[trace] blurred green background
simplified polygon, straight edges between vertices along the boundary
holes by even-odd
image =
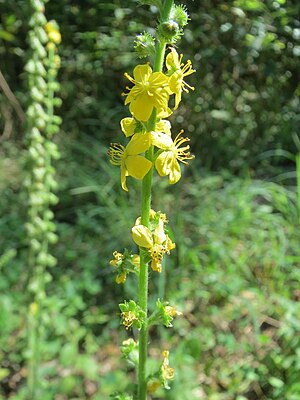
[[[188,81],[196,90],[183,98],[180,107],[171,117],[174,132],[184,129],[191,138],[191,146],[196,157],[178,184],[170,187],[166,179],[155,179],[153,208],[167,213],[177,246],[165,265],[166,275],[151,274],[151,302],[155,301],[158,292],[184,313],[184,318],[177,319],[172,330],[158,329],[151,334],[152,358],[160,358],[161,349],[171,346],[170,365],[176,368],[176,378],[170,391],[158,393],[155,399],[190,400],[300,400],[300,270],[299,224],[300,217],[300,139],[300,3],[296,0],[212,0],[186,1],[191,20],[178,47],[197,71]],[[61,159],[56,162],[59,203],[54,209],[60,242],[52,250],[59,263],[49,271],[52,278],[47,287],[47,309],[43,323],[46,328],[40,372],[43,388],[42,400],[87,399],[106,400],[115,389],[123,390],[132,378],[132,372],[120,359],[119,344],[129,336],[120,326],[118,303],[137,296],[137,282],[129,277],[125,287],[117,286],[109,262],[113,252],[131,246],[130,229],[139,213],[140,187],[138,182],[129,181],[129,195],[119,187],[119,169],[110,165],[106,154],[110,141],[122,140],[119,124],[120,119],[128,115],[121,94],[126,84],[123,72],[131,72],[138,61],[133,51],[133,38],[142,31],[154,29],[157,14],[154,8],[140,7],[135,0],[65,0],[48,2],[46,12],[47,18],[58,21],[63,39],[60,49],[62,64],[59,76],[63,105],[58,111],[63,119],[60,133],[55,139],[61,152]],[[0,91],[0,272],[0,399],[23,399],[26,373],[26,317],[30,296],[26,288],[28,281],[26,237],[26,196],[23,184],[26,143],[24,129],[10,101]],[[27,0],[0,0],[0,70],[25,111],[28,100],[24,68],[28,55],[27,39],[29,11]]]

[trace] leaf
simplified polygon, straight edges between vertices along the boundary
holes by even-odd
[[[269,382],[272,386],[276,388],[280,388],[284,386],[284,382],[280,379],[275,377],[271,377],[270,379],[269,377]]]

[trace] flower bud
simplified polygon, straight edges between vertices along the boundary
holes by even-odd
[[[169,21],[162,22],[158,27],[158,33],[161,38],[167,42],[173,43],[177,39],[180,34],[180,28],[177,22],[173,20],[169,20]]]
[[[155,53],[155,40],[153,36],[149,33],[148,32],[144,32],[136,37],[134,44],[134,48],[139,58],[143,58],[151,56]]]
[[[177,22],[177,23],[180,27],[184,27],[188,23],[189,17],[186,6],[182,5],[175,5],[172,10],[171,15],[172,19]]]

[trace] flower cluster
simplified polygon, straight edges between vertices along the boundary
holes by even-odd
[[[139,271],[140,259],[139,255],[134,254],[130,254],[126,248],[123,254],[116,251],[112,254],[114,258],[110,261],[110,265],[114,268],[117,273],[116,279],[116,283],[121,284],[121,283],[125,283],[128,274],[132,272],[137,274],[138,276]]]
[[[130,302],[125,301],[119,305],[121,312],[122,323],[125,328],[128,329],[132,327],[134,327],[140,330],[142,326],[145,322],[145,312],[132,300],[128,301]]]
[[[169,254],[171,250],[175,248],[175,245],[170,238],[167,233],[166,227],[167,221],[166,215],[160,212],[155,212],[154,210],[150,210],[149,221],[149,228],[141,224],[141,220],[140,216],[136,221],[136,225],[132,228],[132,237],[135,243],[139,246],[144,248],[148,250],[149,262],[151,259],[151,267],[153,271],[161,272],[162,266],[162,261],[165,254]]]
[[[29,339],[28,364],[28,383],[29,397],[34,399],[33,393],[40,384],[36,372],[41,355],[42,346],[37,344],[37,336],[39,341],[43,339],[41,333],[44,328],[40,323],[42,314],[46,306],[45,299],[46,295],[45,290],[46,283],[52,279],[46,268],[56,265],[56,260],[51,253],[51,244],[57,242],[56,227],[53,221],[54,217],[51,207],[57,203],[58,199],[54,192],[57,186],[53,161],[59,158],[59,152],[56,144],[52,141],[53,135],[58,132],[61,118],[54,113],[54,107],[61,105],[61,99],[54,94],[59,90],[59,85],[56,79],[60,63],[60,59],[57,53],[57,46],[61,40],[58,27],[54,21],[48,22],[44,14],[46,0],[31,0],[27,3],[31,9],[31,17],[29,21],[30,29],[28,35],[28,39],[31,55],[25,67],[28,79],[29,97],[29,104],[27,110],[27,144],[28,148],[27,165],[28,174],[24,183],[27,189],[28,197],[28,221],[26,225],[28,245],[28,261],[30,274],[29,281],[29,289],[32,295],[28,313]]]
[[[159,369],[156,373],[149,377],[147,388],[147,389],[150,394],[154,393],[161,387],[165,388],[166,390],[170,389],[169,382],[170,381],[174,379],[175,370],[169,366],[169,351],[165,350],[162,352],[163,360]]]
[[[171,124],[167,119],[179,107],[183,94],[195,89],[186,81],[195,71],[190,60],[184,61],[183,55],[178,53],[174,45],[181,36],[189,18],[186,7],[182,5],[174,5],[174,0],[140,0],[141,3],[155,6],[160,14],[155,36],[146,31],[137,36],[134,47],[139,58],[149,57],[149,62],[137,65],[131,74],[125,72],[125,77],[129,82],[123,95],[130,114],[119,121],[125,143],[112,143],[108,151],[111,164],[120,166],[121,186],[123,190],[128,191],[127,176],[142,181],[142,199],[141,216],[137,218],[132,229],[132,239],[139,248],[139,256],[126,250],[122,253],[115,251],[110,264],[117,274],[116,279],[117,284],[125,283],[128,273],[134,272],[138,278],[138,304],[133,299],[120,304],[122,326],[127,330],[137,328],[138,342],[131,339],[124,341],[121,350],[124,358],[138,370],[137,399],[147,400],[147,393],[153,393],[161,387],[169,389],[169,381],[174,378],[174,369],[169,366],[169,351],[163,351],[163,359],[155,373],[147,376],[146,369],[148,338],[148,331],[154,325],[163,325],[168,328],[172,327],[173,318],[182,314],[166,301],[157,299],[154,311],[148,317],[148,292],[149,266],[153,271],[161,273],[165,255],[175,248],[167,227],[168,221],[166,215],[162,212],[151,209],[152,174],[155,169],[159,176],[168,178],[169,184],[176,184],[181,178],[181,163],[186,165],[194,157],[190,152],[189,139],[183,135],[183,130],[173,136]],[[115,393],[113,399],[127,399],[127,394]]]
[[[166,74],[162,72],[154,72],[149,64],[139,65],[134,68],[133,77],[125,72],[125,77],[133,84],[132,88],[127,87],[128,92],[122,94],[126,96],[125,105],[129,104],[129,109],[132,116],[121,120],[121,129],[125,136],[131,138],[126,147],[119,143],[112,143],[108,153],[112,164],[121,167],[121,186],[127,192],[126,177],[130,176],[142,180],[154,165],[160,176],[168,176],[171,184],[177,183],[181,176],[180,162],[187,164],[187,161],[195,157],[189,153],[189,145],[183,145],[190,139],[181,137],[182,130],[173,141],[171,134],[171,125],[166,119],[172,112],[169,102],[171,96],[175,94],[174,110],[176,110],[181,100],[182,92],[195,89],[184,81],[185,77],[195,72],[189,60],[184,64],[182,60],[183,56],[178,54],[172,47],[166,58]],[[153,114],[156,120],[155,130],[148,129],[148,121]],[[144,153],[152,147],[157,148],[153,158],[145,157]]]
[[[25,67],[28,77],[28,83],[31,96],[31,100],[27,110],[27,122],[28,156],[27,160],[29,173],[25,182],[28,192],[28,208],[29,220],[26,226],[31,254],[30,258],[34,265],[36,273],[44,275],[44,267],[55,266],[56,260],[48,251],[48,245],[56,242],[55,225],[52,221],[54,214],[50,209],[51,205],[56,204],[58,200],[53,191],[58,187],[54,177],[55,171],[51,161],[60,157],[56,144],[51,140],[53,135],[58,132],[61,118],[54,114],[54,105],[58,106],[61,102],[60,98],[55,97],[55,92],[60,88],[56,80],[57,73],[60,63],[56,45],[60,42],[60,36],[57,26],[54,22],[47,22],[44,13],[44,6],[42,1],[32,1],[33,12],[30,21],[29,43],[32,50],[32,55]],[[41,280],[33,275],[31,287],[34,294],[41,289],[34,283]],[[55,25],[55,35],[53,35],[54,29]]]
[[[172,306],[169,305],[169,302],[162,302],[159,298],[156,302],[156,308],[152,315],[149,317],[148,324],[149,326],[158,324],[162,324],[167,327],[173,327],[172,322],[175,316],[181,316],[182,314],[181,312],[176,309],[176,307]]]

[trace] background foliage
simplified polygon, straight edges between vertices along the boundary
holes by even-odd
[[[186,2],[192,19],[178,48],[197,70],[192,83],[196,88],[172,117],[175,130],[185,129],[191,137],[196,160],[185,172],[185,178],[173,187],[157,182],[153,208],[167,212],[177,244],[177,253],[166,266],[167,273],[153,282],[153,288],[164,294],[183,311],[185,317],[177,321],[171,337],[166,329],[160,332],[166,345],[171,347],[171,365],[176,367],[176,378],[169,392],[158,394],[157,398],[221,400],[298,400],[300,396],[299,373],[300,326],[299,289],[299,203],[295,157],[299,151],[300,91],[300,3],[294,0],[261,1],[257,0],[216,1]],[[118,346],[125,335],[119,327],[118,302],[134,296],[136,288],[134,279],[124,288],[116,285],[108,263],[114,250],[120,250],[129,243],[130,228],[139,212],[136,205],[140,186],[132,181],[128,196],[119,189],[119,171],[109,165],[106,154],[109,143],[115,139],[124,110],[121,94],[125,84],[124,71],[130,72],[136,61],[132,48],[134,37],[154,22],[155,8],[152,15],[147,7],[138,7],[135,1],[66,1],[47,3],[47,17],[59,23],[63,38],[60,50],[62,65],[60,74],[62,105],[59,111],[63,119],[61,131],[56,140],[63,157],[57,163],[60,203],[54,208],[60,241],[52,250],[59,263],[50,272],[52,279],[48,284],[47,311],[44,316],[47,333],[40,375],[44,386],[43,399],[106,399],[113,390],[127,387],[130,377],[121,361]],[[26,372],[26,313],[30,297],[26,289],[28,281],[24,224],[26,220],[25,195],[23,186],[26,145],[23,125],[11,101],[0,91],[1,122],[0,175],[0,206],[0,398],[24,399]],[[0,59],[1,71],[24,110],[28,101],[24,67],[27,55],[28,5],[26,0],[0,1]],[[160,348],[152,356],[159,358]]]

